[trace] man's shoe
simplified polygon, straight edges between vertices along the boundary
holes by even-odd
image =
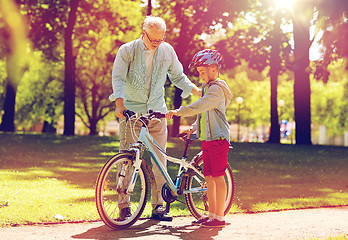
[[[192,222],[193,225],[200,225],[208,221],[209,219],[209,217],[205,217],[205,216],[197,220]]]
[[[130,207],[125,207],[127,208],[124,208],[120,210],[119,219],[121,221],[123,221],[132,216]]]
[[[216,219],[209,219],[209,220],[201,224],[202,227],[213,228],[218,228],[225,227],[226,224],[224,220],[222,221],[220,221]]]
[[[156,206],[154,210],[153,209],[151,219],[162,221],[171,221],[173,220],[172,216],[171,216],[166,212],[164,207],[161,205],[157,205],[159,206]]]

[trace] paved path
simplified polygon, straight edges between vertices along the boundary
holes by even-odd
[[[324,239],[330,236],[340,236],[345,235],[348,240],[348,206],[344,207],[296,210],[253,214],[240,214],[228,215],[226,219],[229,225],[222,229],[208,229],[190,225],[193,217],[175,217],[173,222],[160,222],[147,219],[138,221],[135,225],[128,229],[124,230],[113,230],[108,228],[101,222],[92,223],[64,224],[13,227],[9,228],[0,228],[0,240],[45,240],[58,239],[62,240],[69,239],[93,239],[97,240],[122,239],[138,239],[159,240],[189,239],[196,240],[221,239],[232,240],[236,239],[241,240],[258,240],[263,239],[268,240],[317,239]]]

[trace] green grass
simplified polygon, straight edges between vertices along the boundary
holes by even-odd
[[[110,137],[79,136],[69,137],[53,135],[8,134],[0,133],[0,227],[22,224],[75,221],[92,221],[100,219],[95,207],[94,190],[95,182],[99,171],[107,159],[118,151],[118,144],[117,139]],[[234,149],[230,152],[229,161],[234,171],[236,185],[235,200],[230,213],[243,212],[257,212],[315,207],[348,205],[348,147],[320,146],[304,146],[246,143],[233,143]],[[179,157],[183,150],[182,140],[171,139],[168,144],[168,154]],[[185,205],[179,202],[171,204],[171,214],[175,216],[182,215],[189,215]],[[190,153],[191,157],[200,150],[200,142],[195,142]],[[142,216],[149,216],[151,212],[150,203]],[[176,170],[170,163],[168,167],[173,177]]]

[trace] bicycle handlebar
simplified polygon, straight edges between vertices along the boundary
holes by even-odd
[[[127,117],[126,118],[126,121],[128,121],[128,119],[134,115],[136,114],[134,112],[129,110],[125,110],[124,112],[123,110],[123,116]]]
[[[177,137],[182,138],[185,140],[187,139],[188,134],[186,133],[181,133],[177,135]]]
[[[165,114],[160,112],[155,112],[151,110],[150,110],[148,114],[145,114],[140,117],[142,119],[150,119],[150,120],[155,118],[159,119],[161,118],[165,118]],[[126,118],[126,120],[127,122],[129,118],[136,114],[136,113],[133,112],[129,110],[125,110],[123,113],[123,114]]]
[[[176,136],[180,138],[181,138],[185,141],[192,140],[192,141],[197,139],[197,135],[195,134],[191,134],[189,138],[187,138],[188,134],[186,133],[181,133]]]

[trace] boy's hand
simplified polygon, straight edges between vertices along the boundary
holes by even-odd
[[[186,134],[187,136],[187,138],[188,140],[193,132],[193,130],[191,129],[187,129],[189,130],[185,130],[181,133],[179,134]]]
[[[191,92],[193,94],[199,97],[201,97],[201,94],[202,90],[196,87],[194,87]]]
[[[178,116],[178,111],[176,110],[172,110],[168,111],[165,115],[167,120],[171,120],[173,117],[174,116]]]

